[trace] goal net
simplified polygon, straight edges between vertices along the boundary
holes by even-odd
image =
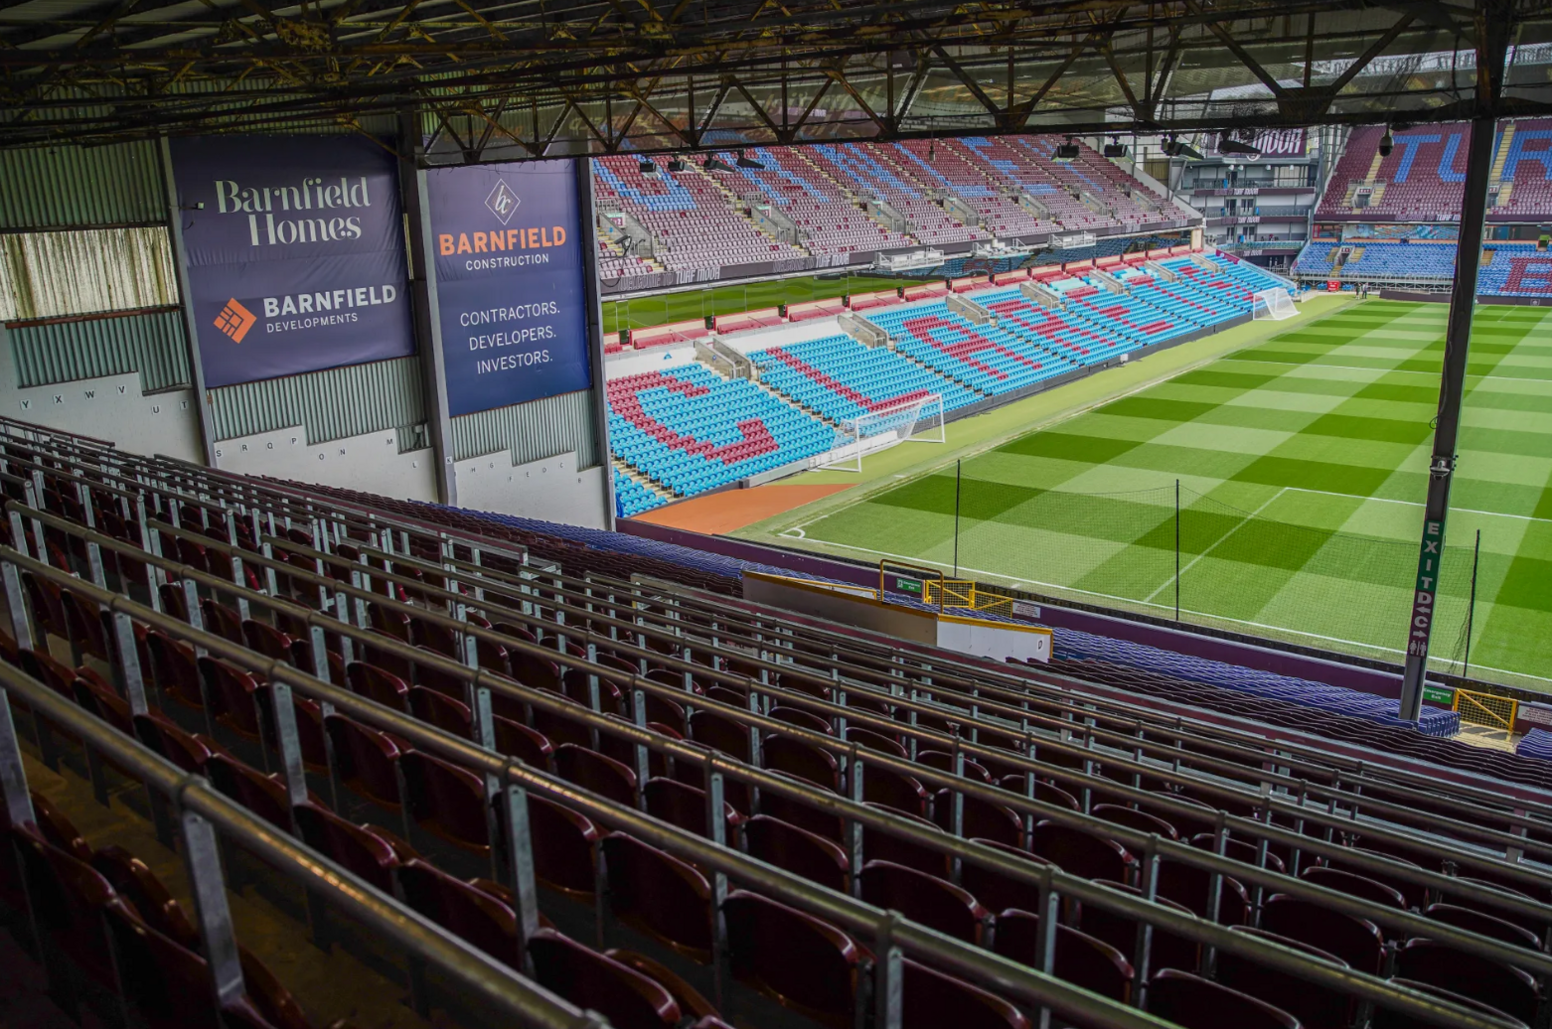
[[[1294,304],[1286,289],[1279,287],[1254,293],[1252,297],[1252,312],[1254,320],[1284,320],[1297,314]]]
[[[860,472],[862,457],[907,441],[946,443],[946,437],[942,395],[935,392],[842,421],[836,428],[834,443],[830,451],[817,459],[821,467]]]

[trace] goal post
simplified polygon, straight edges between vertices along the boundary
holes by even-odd
[[[947,443],[942,394],[933,393],[874,410],[842,421],[836,426],[833,447],[817,461],[821,467],[844,471],[861,472],[861,462],[864,455],[878,452],[904,442],[926,442]]]
[[[1283,320],[1295,316],[1297,311],[1290,296],[1285,288],[1278,287],[1253,293],[1252,298],[1252,315],[1254,320]]]

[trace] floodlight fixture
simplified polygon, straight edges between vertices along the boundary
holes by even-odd
[[[655,163],[649,159],[642,159],[639,163],[638,168],[641,174],[646,175],[654,174],[658,171]]]
[[[1053,153],[1053,161],[1061,163],[1072,162],[1078,158],[1080,151],[1079,147],[1072,137],[1068,136],[1065,142],[1057,145]]]
[[[739,168],[744,168],[756,170],[764,170],[764,165],[760,162],[746,156],[744,151],[741,150],[737,152],[737,158],[736,163]]]

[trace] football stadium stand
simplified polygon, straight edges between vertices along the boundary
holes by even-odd
[[[938,375],[891,349],[867,347],[843,333],[793,344],[761,349],[748,355],[760,370],[760,382],[797,404],[835,423],[892,407],[935,393],[942,393],[944,410],[953,410],[980,399],[977,394]]]
[[[1354,218],[1426,222],[1459,221],[1468,126],[1455,123],[1392,132],[1394,146],[1389,156],[1380,156],[1377,146],[1386,130],[1385,126],[1365,126],[1353,129],[1317,210],[1316,218]]]
[[[0,887],[14,958],[79,989],[51,996],[108,1020],[128,1009],[148,1024],[304,1029],[314,1023],[250,943],[286,957],[327,941],[328,980],[460,1024],[591,1025],[588,1008],[618,1027],[725,1029],[730,1025],[864,1026],[882,994],[913,1006],[907,1025],[1026,1029],[1048,1007],[1059,1024],[1121,1023],[1138,1008],[1177,1025],[1338,1029],[1366,1010],[1373,1025],[1542,1026],[1552,910],[1552,763],[1440,739],[1454,713],[1432,710],[1421,730],[1324,682],[1265,670],[1259,649],[1227,647],[1243,664],[1063,628],[1052,665],[1001,664],[744,600],[742,577],[791,570],[620,534],[200,469],[6,421],[3,483],[12,524],[34,525],[0,553],[12,609],[0,639],[7,847]],[[253,897],[282,896],[256,933]]]
[[[862,316],[887,332],[900,352],[947,377],[988,397],[1021,389],[1065,372],[1069,368],[1023,337],[997,325],[978,325],[950,308],[946,301],[933,301],[900,308],[892,308]]]
[[[690,362],[664,370],[630,375],[610,381],[607,389],[611,443],[615,457],[681,497],[705,492],[830,449],[833,431],[745,379],[725,379],[704,365]]]

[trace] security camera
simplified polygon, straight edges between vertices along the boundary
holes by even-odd
[[[1378,152],[1381,157],[1387,157],[1392,153],[1394,146],[1394,140],[1389,128],[1380,139],[1378,145]]]

